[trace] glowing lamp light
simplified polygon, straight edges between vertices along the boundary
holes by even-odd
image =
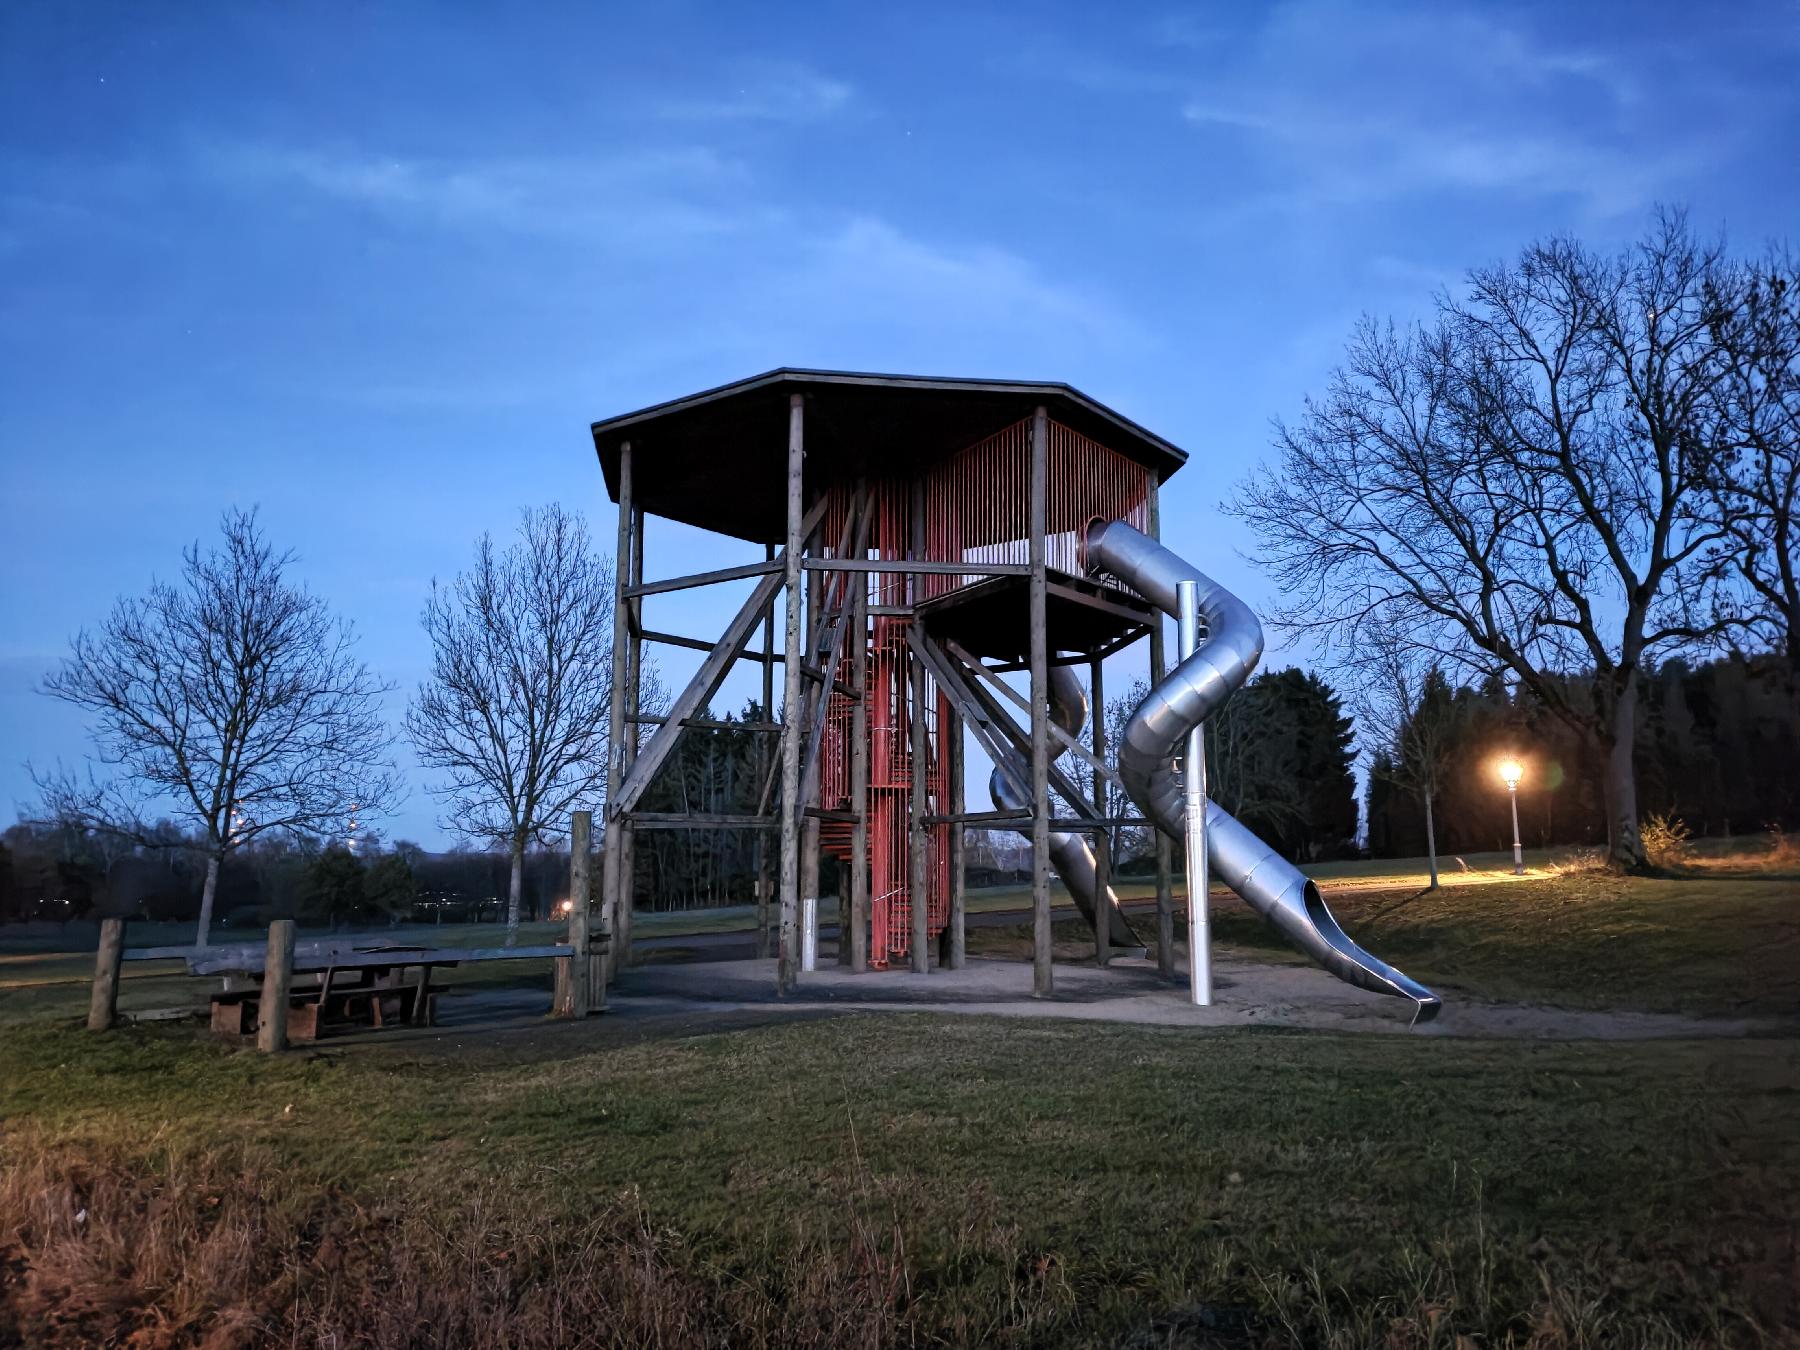
[[[568,899],[564,899],[557,904],[554,911],[555,917],[559,918],[567,918],[570,914],[572,910],[572,901]]]
[[[1498,772],[1500,777],[1510,790],[1516,790],[1523,777],[1524,769],[1522,764],[1516,759],[1509,758],[1499,763]]]

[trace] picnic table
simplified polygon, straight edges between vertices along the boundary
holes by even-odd
[[[333,1027],[431,1025],[435,1021],[436,999],[443,986],[433,984],[433,973],[470,961],[568,957],[572,949],[566,944],[488,948],[447,948],[384,942],[326,939],[295,944],[286,1033],[290,1041],[316,1040]],[[140,948],[123,953],[126,960],[182,959],[193,976],[221,976],[223,987],[210,995],[212,1030],[240,1036],[255,1031],[267,950],[263,943],[226,946]]]

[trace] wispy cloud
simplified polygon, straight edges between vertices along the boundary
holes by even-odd
[[[759,61],[744,63],[718,78],[717,92],[686,95],[661,102],[656,109],[666,118],[678,120],[741,122],[811,122],[831,116],[850,106],[855,92],[849,83],[797,63]]]
[[[564,158],[502,158],[464,162],[383,154],[361,149],[329,149],[239,142],[210,144],[199,155],[203,169],[224,186],[301,194],[370,211],[400,222],[465,231],[494,230],[599,241],[655,243],[732,232],[750,223],[740,195],[751,174],[745,167],[708,149],[689,148]]]
[[[1707,156],[1706,131],[1695,126],[1646,135],[1644,74],[1618,56],[1549,41],[1512,22],[1454,7],[1372,11],[1323,0],[1304,0],[1276,11],[1249,41],[1196,81],[1182,113],[1197,129],[1246,138],[1249,153],[1268,162],[1287,185],[1256,198],[1257,207],[1356,203],[1446,191],[1570,197],[1594,214],[1636,210]]]

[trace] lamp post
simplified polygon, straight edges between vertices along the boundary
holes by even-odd
[[[1511,807],[1513,834],[1513,875],[1524,875],[1517,801],[1517,790],[1523,775],[1523,765],[1517,760],[1509,757],[1500,764],[1498,773],[1508,788]]]

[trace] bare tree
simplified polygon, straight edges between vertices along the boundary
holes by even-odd
[[[222,518],[223,546],[202,553],[199,543],[186,550],[179,580],[153,583],[146,597],[120,600],[99,630],[78,633],[61,667],[45,679],[42,692],[93,713],[95,753],[84,776],[64,769],[36,778],[51,815],[150,847],[169,847],[169,833],[146,820],[148,810],[168,811],[200,841],[207,860],[196,943],[207,944],[221,863],[232,851],[269,832],[319,839],[344,831],[353,813],[376,816],[393,806],[399,789],[379,700],[387,691],[355,657],[353,628],[287,576],[295,556],[273,551],[251,512],[233,511]]]
[[[1419,796],[1423,807],[1431,889],[1439,887],[1434,808],[1449,770],[1449,757],[1459,715],[1454,693],[1432,654],[1417,647],[1404,631],[1376,615],[1362,629],[1350,647],[1356,690],[1353,705],[1361,736],[1372,750],[1371,773]]]
[[[1631,869],[1644,865],[1632,756],[1640,675],[1658,649],[1715,638],[1737,620],[1709,600],[1707,551],[1724,537],[1705,509],[1704,486],[1720,437],[1714,409],[1717,249],[1696,243],[1680,216],[1664,215],[1644,242],[1617,258],[1603,258],[1566,239],[1531,245],[1516,263],[1471,272],[1465,294],[1440,296],[1436,322],[1407,332],[1364,320],[1325,398],[1310,402],[1299,424],[1278,426],[1279,463],[1241,484],[1232,507],[1264,540],[1265,560],[1292,599],[1277,618],[1292,628],[1346,641],[1373,616],[1403,627],[1446,659],[1515,679],[1581,735],[1603,766],[1611,863]]]
[[[503,845],[510,853],[507,943],[517,941],[525,849],[534,840],[548,844],[563,834],[569,810],[598,801],[605,787],[612,671],[613,562],[593,549],[582,520],[557,505],[523,512],[518,539],[503,553],[486,534],[478,541],[474,567],[443,589],[435,581],[421,621],[432,643],[433,667],[408,709],[406,727],[422,763],[445,773],[448,781],[431,789],[445,804],[448,826],[473,842]],[[647,712],[659,706],[654,672],[646,672]]]
[[[1721,373],[1716,388],[1726,444],[1712,484],[1716,517],[1730,536],[1716,556],[1721,570],[1740,579],[1751,600],[1751,623],[1785,654],[1790,694],[1800,699],[1800,519],[1795,516],[1800,507],[1800,264],[1784,252],[1774,251],[1759,264],[1735,269],[1720,281],[1713,336]]]

